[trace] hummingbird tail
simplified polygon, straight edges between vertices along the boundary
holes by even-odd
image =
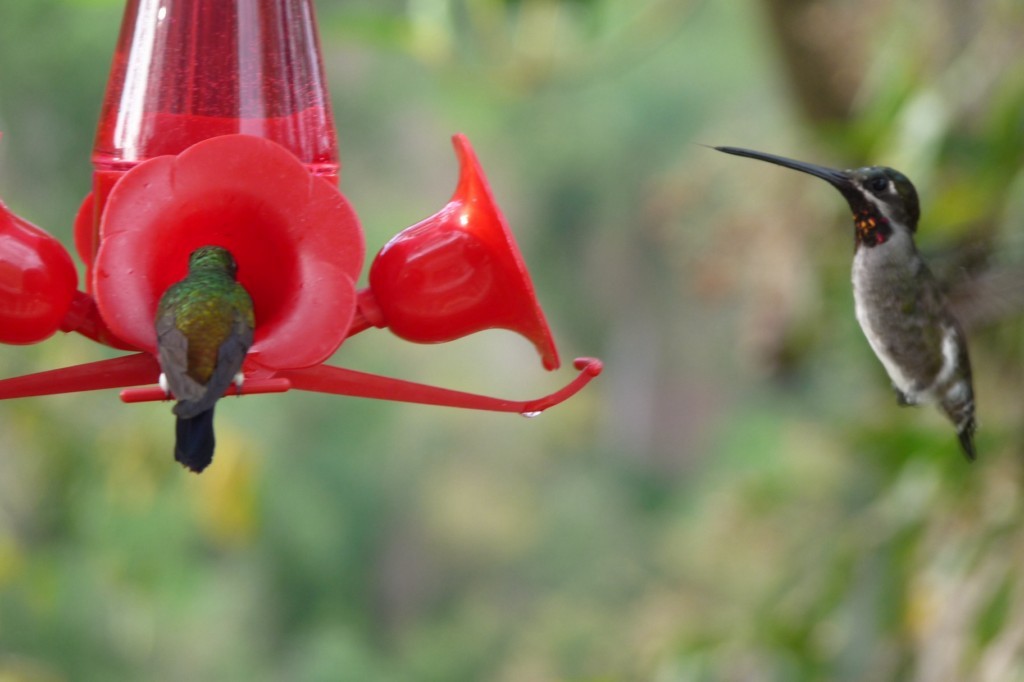
[[[189,418],[178,417],[176,421],[176,430],[175,459],[188,469],[196,473],[202,472],[212,461],[215,443],[213,424],[213,416],[214,412],[213,407]]]
[[[956,427],[957,435],[965,457],[970,461],[977,459],[974,443],[974,435],[976,428],[974,396],[969,377],[956,383],[947,392],[940,404],[942,409]]]
[[[958,438],[966,458],[970,461],[976,460],[976,451],[974,445],[973,438],[975,430],[975,422],[973,418],[962,425],[957,431]]]

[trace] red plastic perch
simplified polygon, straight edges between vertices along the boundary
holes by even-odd
[[[537,399],[521,401],[503,399],[447,389],[326,365],[300,369],[278,370],[267,375],[259,369],[243,383],[242,395],[283,392],[293,389],[394,401],[531,415],[540,413],[574,395],[604,370],[601,361],[594,358],[577,358],[573,364],[580,373],[562,389]],[[0,380],[0,399],[6,399],[127,387],[121,393],[121,400],[127,403],[164,400],[169,399],[156,383],[160,372],[157,360],[145,352],[126,356]],[[226,395],[233,395],[237,392],[230,388]]]

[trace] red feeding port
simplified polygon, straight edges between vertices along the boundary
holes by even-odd
[[[360,310],[373,325],[386,326],[401,338],[420,343],[446,342],[484,329],[499,328],[519,332],[535,345],[547,370],[558,369],[559,361],[552,335],[534,292],[533,286],[516,242],[494,198],[478,160],[468,140],[460,134],[452,138],[460,165],[459,182],[449,202],[436,214],[400,232],[386,244],[374,260],[369,273],[370,290],[360,294]]]
[[[0,342],[11,344],[27,344],[42,341],[56,332],[68,311],[76,294],[77,276],[72,260],[64,247],[54,238],[44,231],[13,214],[0,201]]]
[[[114,334],[131,345],[151,353],[156,351],[154,320],[159,298],[170,285],[186,276],[189,254],[202,245],[218,245],[229,249],[237,261],[239,280],[253,297],[257,326],[250,359],[273,369],[311,366],[325,360],[344,340],[355,310],[355,283],[362,267],[364,252],[363,235],[353,210],[340,192],[322,178],[311,176],[292,154],[273,142],[246,135],[219,136],[195,145],[180,155],[154,158],[127,172],[110,194],[101,224],[101,242],[94,266],[93,288],[100,312]]]

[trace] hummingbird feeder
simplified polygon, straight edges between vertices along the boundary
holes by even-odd
[[[336,136],[323,74],[313,0],[253,0],[248,4],[216,0],[128,0],[101,114],[93,154],[93,186],[74,223],[75,248],[87,271],[83,292],[70,254],[55,238],[0,205],[0,343],[34,344],[59,331],[78,333],[128,353],[115,358],[0,380],[0,399],[115,388],[125,403],[168,399],[158,382],[154,317],[161,293],[185,275],[190,252],[203,245],[227,247],[238,263],[239,280],[253,298],[256,324],[253,344],[245,360],[242,395],[298,390],[534,415],[571,397],[603,370],[597,358],[576,359],[577,376],[558,392],[530,401],[505,400],[425,385],[324,364],[348,337],[372,328],[387,328],[401,338],[418,343],[446,342],[491,327],[522,333],[537,349],[547,370],[559,368],[557,350],[521,256],[467,138],[453,137],[461,172],[452,199],[440,211],[394,236],[370,264],[368,288],[356,289],[365,254],[364,236],[355,212],[337,187],[339,164]]]

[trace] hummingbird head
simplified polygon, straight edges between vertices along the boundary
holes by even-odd
[[[904,230],[912,234],[916,229],[920,214],[919,202],[915,188],[905,175],[889,167],[875,166],[849,170],[837,170],[766,153],[735,147],[715,147],[718,151],[764,161],[803,172],[825,180],[839,190],[847,200],[853,214],[857,245],[875,246],[888,240],[895,230]]]
[[[215,270],[225,272],[235,279],[237,271],[237,265],[233,256],[227,249],[217,246],[202,246],[191,253],[189,260],[189,273],[204,270]]]

